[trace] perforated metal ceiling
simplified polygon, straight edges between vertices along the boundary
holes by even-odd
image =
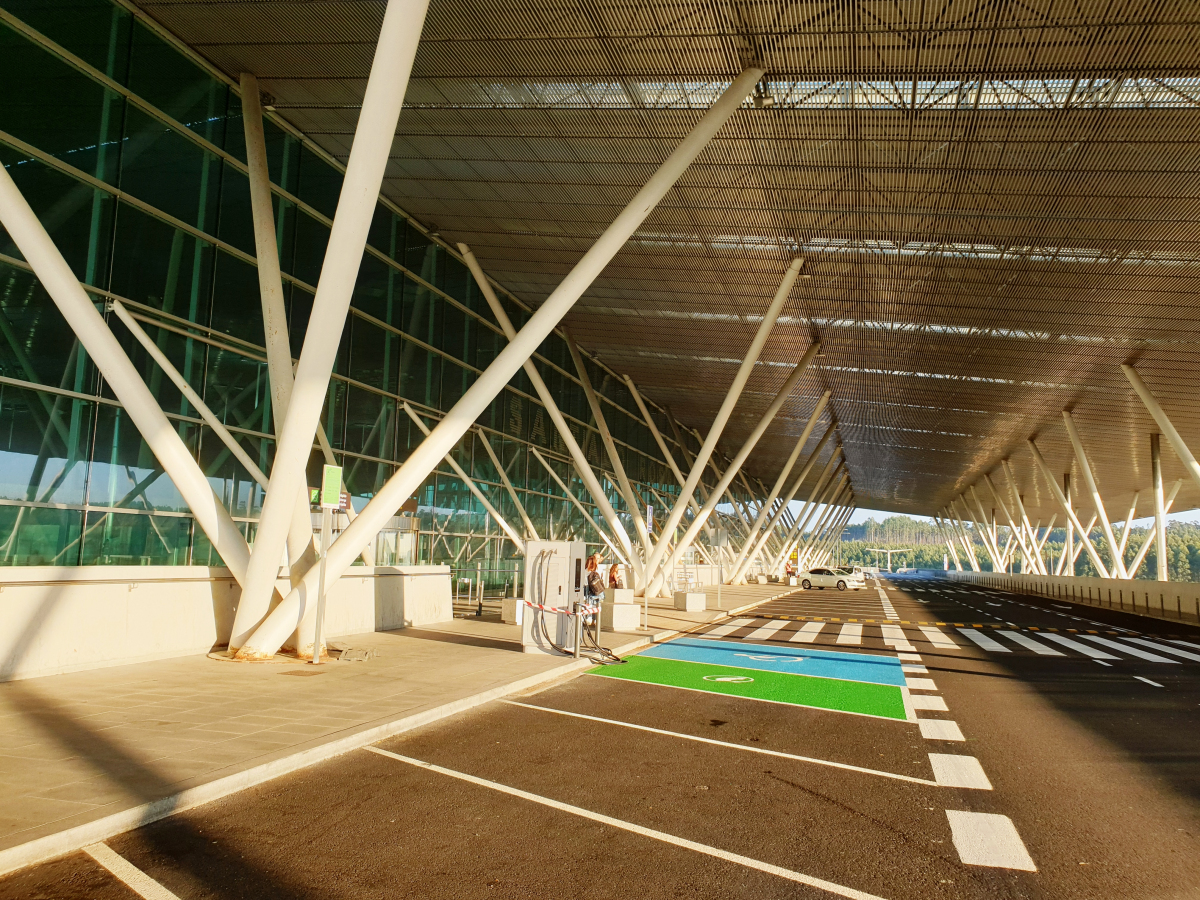
[[[827,350],[752,459],[751,469],[768,481],[790,451],[813,399],[828,386],[860,506],[931,514],[1010,454],[1032,513],[1046,521],[1056,508],[1023,442],[1032,435],[1058,473],[1075,469],[1060,412],[1072,406],[1112,517],[1123,515],[1137,489],[1141,514],[1150,513],[1148,435],[1154,427],[1117,367],[1133,359],[1187,439],[1200,449],[1198,324],[1200,100],[1200,6],[1192,2],[1029,0],[1025,2],[693,2],[433,0],[384,187],[385,194],[449,240],[469,243],[489,273],[534,305],[548,293],[747,60],[762,60],[774,107],[741,109],[577,306],[567,323],[579,341],[690,425],[706,428],[791,255],[804,254],[806,267],[728,437],[735,447],[813,337]],[[140,7],[227,74],[253,71],[287,120],[340,159],[347,154],[384,4],[378,2],[277,2],[148,0]],[[1200,506],[1200,492],[1187,483],[1175,509]],[[1164,450],[1167,483],[1184,475],[1173,454]]]

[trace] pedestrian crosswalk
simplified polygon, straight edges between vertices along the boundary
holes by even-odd
[[[1040,630],[1021,631],[1016,628],[995,628],[914,626],[906,628],[894,623],[843,623],[816,621],[801,622],[789,619],[743,617],[697,632],[697,636],[758,641],[773,641],[870,649],[885,649],[899,653],[946,652],[976,649],[989,654],[1022,655],[1037,657],[1082,658],[1102,662],[1119,660],[1172,665],[1184,662],[1200,662],[1200,645],[1179,641],[1154,640],[1128,636],[1110,637],[1082,633],[1063,634]]]

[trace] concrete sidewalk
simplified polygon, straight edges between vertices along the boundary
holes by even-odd
[[[243,664],[193,656],[0,684],[0,781],[7,799],[0,813],[0,874],[61,854],[119,832],[508,694],[542,685],[594,665],[590,662],[521,653],[518,629],[487,617],[458,619],[440,625],[340,638],[335,645],[374,651],[373,658],[358,662],[334,662],[318,667],[290,661]],[[649,633],[603,635],[603,643],[620,654],[726,615],[718,611],[687,613],[652,604]],[[765,602],[781,588],[770,584],[736,597],[743,606]]]

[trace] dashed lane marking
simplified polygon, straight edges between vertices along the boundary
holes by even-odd
[[[177,896],[141,870],[130,863],[102,842],[82,848],[85,853],[119,880],[135,893],[146,900],[180,900]]]
[[[1163,685],[1150,679],[1143,676],[1134,676],[1134,678],[1145,683],[1155,687],[1162,688]]]
[[[982,790],[992,790],[993,788],[980,763],[974,756],[930,753],[929,758],[934,774],[936,783],[941,786]]]
[[[366,750],[397,761],[486,788],[659,841],[770,874],[852,900],[883,900],[878,896],[738,854],[656,830],[502,784],[401,755],[376,747],[367,747]]]
[[[1007,816],[967,811],[946,810],[951,829],[953,843],[963,864],[1028,871],[1037,870],[1015,826]]]
[[[1038,655],[1049,656],[1066,656],[1062,652],[1054,649],[1034,640],[1026,635],[1013,631],[1002,630],[997,633],[1025,648],[1031,650]]]
[[[918,724],[922,738],[929,740],[937,740],[963,742],[965,739],[958,724],[954,720],[934,719],[918,719]]]

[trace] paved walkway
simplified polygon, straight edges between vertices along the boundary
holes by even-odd
[[[6,800],[0,812],[0,873],[53,854],[58,847],[89,840],[218,797],[374,740],[571,673],[591,663],[521,653],[518,629],[488,617],[459,619],[432,627],[345,637],[334,644],[373,651],[373,658],[357,662],[335,662],[317,668],[295,662],[242,664],[195,656],[0,684],[0,780]],[[602,641],[617,652],[724,617],[723,612],[684,613],[653,603],[647,634],[605,634]],[[779,585],[752,586],[736,596],[741,606],[763,602],[780,592]]]

